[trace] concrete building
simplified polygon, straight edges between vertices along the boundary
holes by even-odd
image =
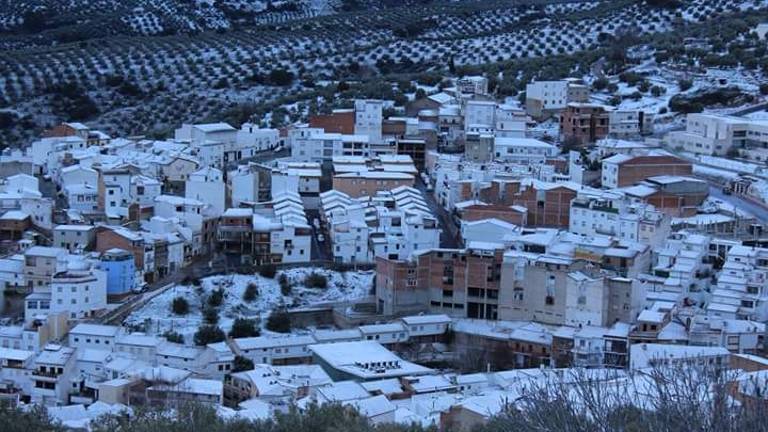
[[[369,142],[376,144],[382,142],[382,138],[383,102],[380,100],[355,100],[354,110],[355,112],[355,135],[360,135],[368,137]]]
[[[58,248],[65,249],[71,253],[90,249],[95,243],[95,227],[91,225],[57,225],[53,231],[53,245]]]
[[[609,132],[610,117],[610,113],[614,108],[603,105],[584,103],[568,103],[560,118],[560,131],[561,139],[565,142],[572,142],[578,145],[585,145],[593,143],[608,136]]]
[[[602,187],[613,188],[631,186],[641,182],[651,177],[660,176],[691,176],[693,172],[691,163],[675,156],[664,154],[632,155],[618,154],[602,160]]]
[[[401,187],[413,187],[415,177],[411,174],[399,172],[377,171],[361,171],[334,175],[333,180],[333,189],[355,198],[375,195],[379,192],[389,191]]]
[[[134,258],[131,253],[125,250],[116,248],[106,250],[102,255],[100,267],[106,274],[106,287],[108,295],[122,295],[129,294],[133,289],[137,288],[136,268]]]
[[[762,120],[753,120],[741,117],[724,116],[715,114],[693,113],[687,115],[685,131],[672,131],[665,138],[668,144],[676,148],[695,154],[720,156],[728,154],[732,150],[743,149],[753,147],[765,147],[768,142],[768,121]]]
[[[498,320],[498,313],[501,275],[502,251],[497,244],[475,242],[466,249],[432,249],[418,252],[409,260],[393,260],[377,258],[377,304],[380,312],[386,314],[396,314],[415,313],[422,310],[445,314],[449,316]]]
[[[68,395],[73,392],[72,381],[75,377],[76,352],[74,348],[66,347],[49,343],[36,357],[34,361],[34,368],[31,373],[32,387],[31,398],[33,402],[48,406],[64,405],[68,403]]]
[[[456,79],[456,88],[458,93],[470,95],[488,95],[488,79],[482,76],[467,76]]]
[[[346,135],[335,133],[328,133],[318,128],[300,128],[289,131],[289,140],[291,148],[291,156],[295,161],[314,162],[328,161],[337,156],[356,156],[371,157],[370,147],[371,139],[368,135],[357,134],[353,135]]]
[[[530,138],[512,138],[496,137],[494,141],[494,155],[496,159],[521,164],[542,164],[548,159],[556,156],[559,152],[556,146],[542,141]]]
[[[559,81],[537,81],[527,84],[526,89],[526,112],[534,118],[538,118],[564,110],[568,103],[574,102],[579,103],[587,102],[589,98],[589,88],[583,85],[575,83],[571,80],[561,80]]]

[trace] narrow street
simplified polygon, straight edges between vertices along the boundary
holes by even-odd
[[[433,192],[426,190],[426,186],[420,176],[416,175],[415,187],[422,193],[427,204],[430,209],[437,218],[442,229],[440,241],[441,247],[448,248],[458,248],[460,245],[460,233],[458,227],[453,223],[451,215],[437,202]]]

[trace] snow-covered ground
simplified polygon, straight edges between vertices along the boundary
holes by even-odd
[[[292,308],[308,307],[324,303],[353,301],[368,296],[371,289],[374,275],[372,271],[348,272],[339,272],[316,268],[297,268],[278,272],[278,276],[273,279],[264,278],[258,275],[219,275],[202,279],[199,286],[177,285],[151,300],[148,304],[132,313],[125,321],[125,325],[145,325],[145,329],[148,333],[161,334],[168,330],[172,330],[185,336],[185,340],[190,341],[197,328],[203,323],[202,310],[210,293],[221,287],[225,292],[224,302],[219,308],[219,326],[225,331],[229,330],[235,318],[241,317],[266,319],[271,311],[283,305]],[[327,277],[329,286],[325,289],[310,289],[303,285],[304,278],[314,271]],[[186,315],[174,315],[171,310],[171,304],[176,297],[184,297],[190,305],[190,312]],[[285,273],[293,287],[290,295],[283,296],[277,279],[281,273]],[[255,301],[245,302],[243,298],[246,288],[251,282],[258,286],[258,295]]]

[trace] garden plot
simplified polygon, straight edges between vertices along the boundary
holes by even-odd
[[[370,294],[373,281],[373,272],[338,272],[329,270],[312,268],[297,268],[281,271],[273,280],[257,275],[220,275],[202,279],[199,285],[177,285],[152,299],[148,304],[129,315],[123,324],[131,326],[142,326],[144,331],[153,334],[162,334],[167,331],[174,331],[184,335],[185,340],[192,340],[192,336],[203,323],[202,312],[208,298],[214,290],[222,288],[225,293],[222,304],[216,309],[220,312],[218,325],[227,333],[236,318],[240,317],[265,320],[271,311],[284,306],[291,308],[309,307],[325,303],[348,302],[364,298]],[[305,278],[313,272],[327,277],[327,288],[309,288],[303,285]],[[185,315],[177,315],[172,312],[172,301],[178,297],[186,299],[189,305],[189,312]],[[244,301],[243,297],[249,284],[255,284],[259,290],[256,299],[250,302]],[[278,279],[283,272],[292,286],[290,293],[283,294]]]

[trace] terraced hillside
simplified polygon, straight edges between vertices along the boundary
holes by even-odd
[[[638,36],[667,32],[688,24],[712,22],[730,14],[768,8],[766,0],[680,0],[678,8],[653,7],[642,1],[618,0],[571,1],[477,1],[424,3],[415,1],[404,6],[386,8],[387,4],[363,5],[347,2],[301,1],[301,5],[316,13],[267,25],[234,26],[221,7],[232,2],[207,3],[178,0],[159,2],[147,0],[146,5],[169,5],[196,11],[177,18],[192,30],[186,34],[89,38],[80,42],[5,50],[0,58],[0,104],[9,120],[0,124],[0,141],[13,145],[25,142],[45,127],[63,120],[85,121],[116,134],[143,134],[165,131],[181,122],[220,117],[223,112],[239,111],[245,118],[259,107],[277,99],[302,101],[312,104],[335,97],[334,92],[322,91],[320,84],[328,80],[375,81],[381,85],[381,76],[532,58],[588,52],[609,43],[613,36],[627,34]],[[143,1],[98,0],[104,9],[121,2],[134,4]],[[297,119],[304,108],[295,105],[286,118]],[[401,99],[405,89],[391,89],[384,89]],[[241,5],[258,1],[239,0]],[[212,27],[220,31],[198,31]],[[64,5],[60,0],[44,0]],[[115,13],[119,21],[126,15]]]

